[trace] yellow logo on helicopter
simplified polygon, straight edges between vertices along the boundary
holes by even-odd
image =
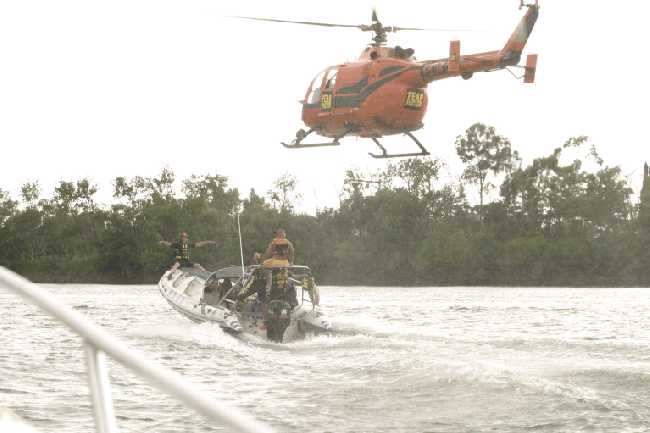
[[[321,109],[324,110],[331,110],[333,101],[332,98],[332,94],[330,93],[323,93],[321,99]]]
[[[404,105],[406,108],[417,109],[421,109],[423,105],[424,99],[424,92],[420,90],[411,90],[407,92],[407,93]]]

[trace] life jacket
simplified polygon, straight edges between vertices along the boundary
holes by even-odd
[[[273,271],[272,275],[274,286],[284,290],[287,285],[289,275],[286,269],[279,269]]]
[[[265,268],[278,268],[287,267],[290,265],[288,259],[283,259],[272,258],[265,260],[261,265]]]
[[[272,258],[280,260],[289,260],[289,251],[290,253],[289,246],[290,242],[285,238],[274,238],[271,244],[272,252]]]
[[[272,284],[270,292],[268,295],[270,300],[284,299],[286,295],[288,288],[288,279],[289,277],[287,269],[274,269],[272,272]]]
[[[190,261],[190,255],[191,245],[189,241],[187,242],[182,242],[179,240],[177,244],[177,246],[175,250],[176,260],[181,261]]]

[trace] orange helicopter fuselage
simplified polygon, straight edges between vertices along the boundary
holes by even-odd
[[[316,77],[307,92],[303,105],[302,119],[306,125],[326,137],[352,136],[369,137],[378,137],[420,129],[423,125],[422,121],[427,109],[426,81],[422,79],[422,66],[412,60],[389,57],[382,57],[375,59],[362,59],[356,62],[328,68]]]

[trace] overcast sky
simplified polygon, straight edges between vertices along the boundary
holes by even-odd
[[[514,0],[365,1],[213,1],[123,0],[104,1],[0,0],[0,188],[16,194],[22,182],[38,179],[48,196],[57,181],[89,177],[103,189],[99,199],[110,200],[111,181],[115,176],[156,175],[163,167],[174,169],[179,179],[194,174],[217,173],[228,176],[243,193],[252,187],[264,193],[275,179],[287,171],[296,175],[303,198],[300,208],[311,213],[316,206],[337,205],[344,169],[354,167],[373,171],[387,164],[367,157],[374,145],[370,140],[346,139],[340,148],[289,151],[279,145],[302,127],[299,102],[315,74],[328,65],[354,60],[369,41],[369,35],[353,29],[334,29],[233,20],[226,15],[245,15],[358,24],[369,23],[371,6],[376,5],[384,25],[487,29],[486,33],[397,33],[388,42],[414,48],[419,59],[447,57],[449,40],[460,38],[464,54],[501,48],[523,14]],[[650,158],[645,132],[650,98],[648,79],[649,4],[645,1],[541,0],[541,15],[526,51],[540,54],[536,85],[519,84],[505,71],[476,75],[472,80],[448,79],[429,85],[430,102],[424,129],[415,133],[432,153],[448,162],[451,177],[461,172],[454,150],[454,138],[477,120],[492,125],[511,140],[527,162],[549,153],[571,136],[589,135],[608,164],[620,165],[638,190],[641,181],[643,160]],[[385,145],[396,153],[412,149],[405,136],[386,138]]]

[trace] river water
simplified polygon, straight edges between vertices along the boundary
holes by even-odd
[[[62,300],[162,364],[176,370],[207,391],[234,404],[283,432],[645,432],[650,431],[650,289],[400,288],[322,287],[322,305],[337,327],[337,333],[283,345],[236,339],[207,324],[193,324],[170,309],[153,286],[46,285]],[[42,432],[94,432],[80,340],[39,311],[0,289],[0,405],[11,408]],[[121,432],[210,432],[223,430],[183,408],[111,362],[112,387]]]

